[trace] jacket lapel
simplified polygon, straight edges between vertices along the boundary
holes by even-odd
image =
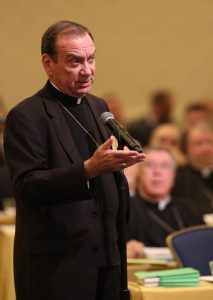
[[[73,162],[78,163],[83,162],[78,151],[78,147],[76,144],[69,127],[67,123],[60,105],[49,91],[47,84],[40,92],[40,94],[43,99],[44,104],[46,108],[46,112],[50,119],[56,135],[68,156]],[[97,124],[104,142],[106,140],[109,138],[109,133],[104,125],[101,123],[100,118],[101,113],[108,110],[106,105],[97,106],[97,102],[94,96],[87,94],[86,98]]]
[[[46,108],[46,111],[50,119],[55,132],[58,139],[69,157],[73,162],[78,163],[82,162],[82,160],[77,149],[77,146],[71,132],[64,116],[63,112],[61,108],[54,97],[47,90],[47,88],[44,88],[45,94],[44,98],[43,96],[43,101]]]
[[[94,104],[95,100],[94,100],[92,95],[88,94],[86,97],[88,104],[89,105],[95,119],[101,134],[104,142],[105,141],[109,138],[109,134],[110,135],[105,126],[101,123],[100,118],[101,113],[105,112],[103,111],[108,111],[107,106],[105,107],[102,106],[102,107],[101,111],[99,107],[99,110],[98,107]]]

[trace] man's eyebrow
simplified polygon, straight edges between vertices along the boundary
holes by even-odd
[[[83,56],[77,54],[69,53],[67,56],[67,58],[82,58]]]
[[[69,53],[67,56],[67,58],[76,58],[77,59],[84,58],[84,56],[72,53]],[[96,52],[95,50],[91,55],[88,56],[90,57],[95,56]]]

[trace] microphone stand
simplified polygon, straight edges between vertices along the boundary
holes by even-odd
[[[117,183],[119,196],[119,206],[118,221],[119,243],[120,256],[121,264],[120,269],[121,267],[121,283],[120,300],[130,300],[130,292],[128,289],[127,266],[126,240],[126,208],[127,196],[129,196],[128,189],[128,185],[125,177],[122,170],[115,173],[115,178]],[[101,122],[109,128],[117,139],[118,143],[118,149],[123,149],[126,143],[129,147],[129,148],[136,151],[141,152],[143,151],[141,147],[128,133],[118,122],[114,120],[114,116],[109,112],[104,112],[101,116]]]
[[[122,171],[116,172],[116,179],[118,188],[119,196],[119,213],[118,220],[119,242],[120,258],[121,264],[120,263],[121,272],[121,285],[120,296],[120,300],[130,300],[130,292],[128,289],[128,284],[127,267],[127,263],[126,242],[126,202],[127,198],[126,197],[128,196],[127,183],[125,177],[123,173],[123,169]]]

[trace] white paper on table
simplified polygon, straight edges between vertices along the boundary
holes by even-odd
[[[213,276],[200,276],[200,280],[211,282],[213,282]]]
[[[145,247],[144,249],[144,253],[146,258],[155,259],[174,260],[172,259],[174,259],[172,254],[169,248],[165,247]]]

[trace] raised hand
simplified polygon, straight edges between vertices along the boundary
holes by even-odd
[[[137,151],[133,151],[126,148],[126,146],[124,150],[112,150],[111,148],[114,140],[112,135],[107,141],[100,146],[98,148],[94,153],[91,158],[84,162],[86,177],[88,179],[94,178],[98,175],[105,173],[116,171],[120,169],[128,167],[144,160],[146,156],[144,153],[138,153]]]

